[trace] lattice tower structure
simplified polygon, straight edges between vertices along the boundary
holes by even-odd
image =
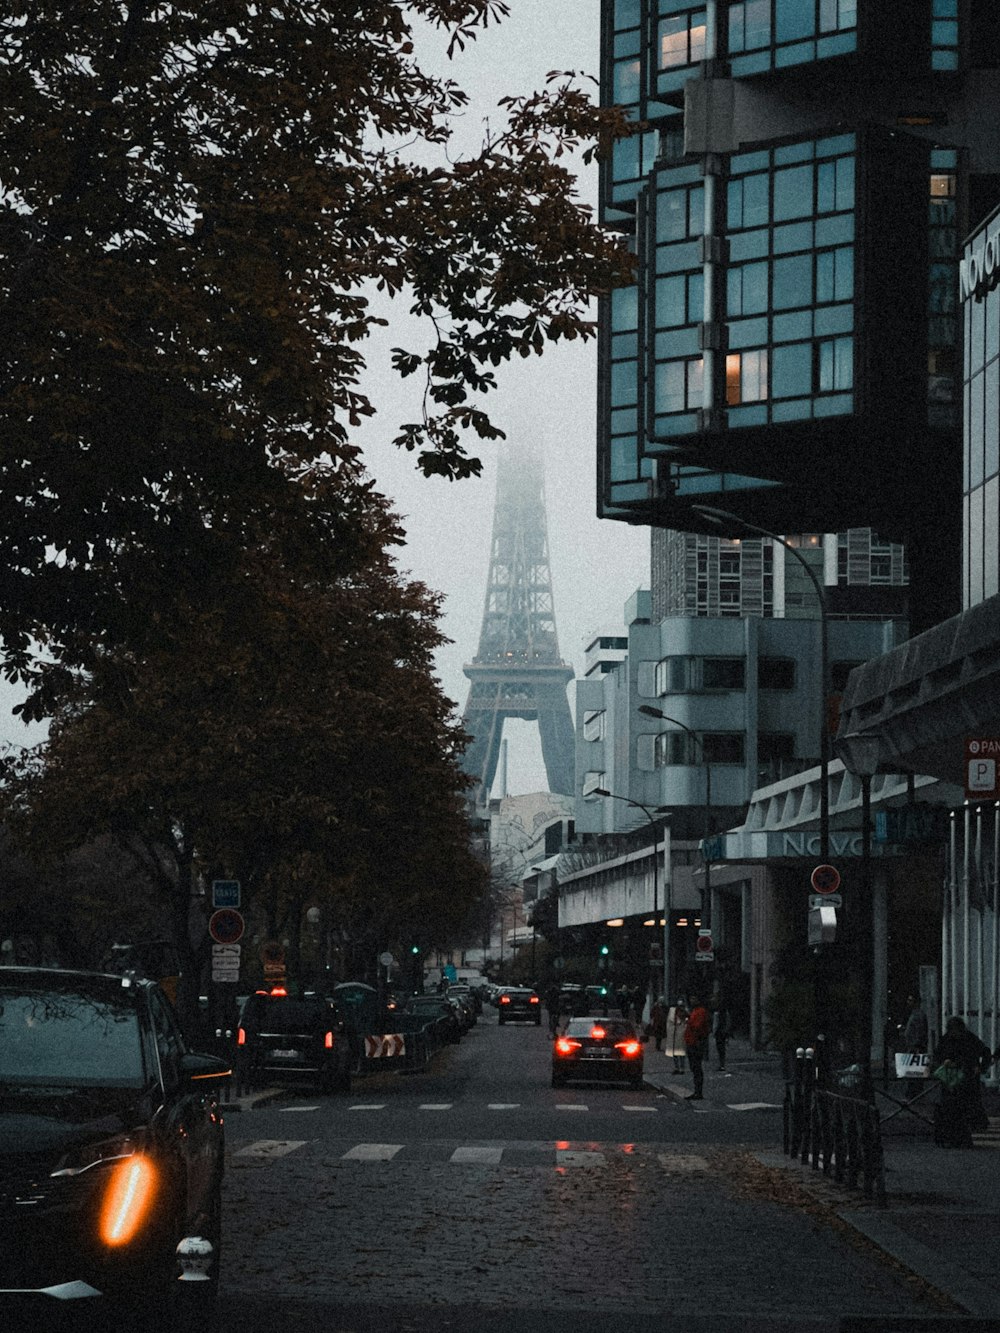
[[[478,784],[471,794],[479,806],[488,803],[496,771],[505,718],[537,722],[549,791],[571,796],[574,789],[574,729],[566,688],[575,671],[561,659],[558,646],[547,533],[543,464],[539,455],[525,446],[503,446],[499,457],[490,562],[478,654],[463,670],[471,683],[463,723],[473,738],[463,763]]]

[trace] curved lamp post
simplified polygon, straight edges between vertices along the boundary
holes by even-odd
[[[692,739],[697,747],[705,774],[705,795],[704,830],[702,850],[704,865],[704,880],[701,911],[702,927],[711,928],[711,862],[707,846],[711,831],[710,823],[712,803],[711,780],[711,767],[705,756],[703,741],[691,727],[651,705],[640,705],[638,711],[643,714],[669,723],[687,733]]]
[[[658,896],[658,867],[657,830],[659,822],[654,816],[658,814],[662,816],[669,814],[669,808],[660,806],[652,809],[643,803],[616,794],[604,788],[597,787],[593,791],[594,795],[617,800],[642,811],[653,831],[653,910],[654,930],[659,917]],[[662,994],[666,997],[668,993],[668,952],[669,906],[668,900],[669,878],[665,886],[664,922],[662,946],[663,987]]]
[[[805,571],[811,582],[819,604],[821,627],[821,684],[819,737],[821,778],[820,801],[820,861],[826,863],[829,859],[829,776],[830,744],[827,721],[827,707],[830,694],[830,674],[828,628],[828,610],[826,593],[815,572],[797,548],[776,533],[756,525],[725,509],[694,503],[692,510],[716,524],[730,523],[748,531],[764,536],[778,543],[794,557]]]

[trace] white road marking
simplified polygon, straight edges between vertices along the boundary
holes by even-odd
[[[342,1160],[388,1161],[401,1151],[404,1145],[369,1143],[362,1143],[354,1146],[343,1155]]]
[[[512,1109],[519,1109],[521,1104],[498,1103],[488,1104],[488,1110],[498,1111]]]
[[[622,1109],[627,1112],[656,1113],[656,1106],[638,1105],[622,1104]]]
[[[556,1149],[556,1155],[557,1165],[564,1166],[602,1167],[606,1165],[606,1157],[603,1152],[562,1149]]]
[[[660,1153],[658,1159],[662,1166],[669,1171],[689,1173],[687,1172],[703,1171],[708,1169],[708,1164],[706,1159],[700,1155]]]
[[[320,1108],[314,1105],[315,1106],[291,1106],[280,1108],[283,1113],[310,1112],[318,1111]]]
[[[449,1160],[456,1163],[468,1163],[498,1165],[502,1157],[503,1149],[498,1147],[465,1146],[456,1148]]]
[[[556,1104],[556,1109],[567,1111],[578,1111],[583,1112],[589,1109],[588,1105],[576,1104]]]
[[[372,1111],[385,1109],[386,1104],[357,1104],[351,1105],[348,1109],[351,1111]]]
[[[281,1156],[291,1152],[305,1145],[309,1141],[265,1140],[260,1140],[238,1150],[235,1155],[263,1158],[271,1158]]]
[[[781,1109],[781,1104],[761,1102],[749,1102],[751,1103],[731,1104],[727,1104],[730,1109],[737,1111],[746,1111],[760,1109]]]
[[[419,1110],[424,1111],[444,1111],[452,1109],[453,1103],[448,1103],[446,1104],[422,1104],[419,1106]]]

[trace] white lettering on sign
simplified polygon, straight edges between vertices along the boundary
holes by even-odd
[[[1000,739],[994,738],[989,739],[975,739],[967,741],[970,755],[977,755],[987,756],[991,755],[1000,757]]]
[[[981,246],[960,262],[960,297],[963,302],[971,297],[977,300],[982,300],[986,292],[994,288],[1000,280],[1000,234],[987,237]]]
[[[976,759],[969,761],[967,777],[967,787],[970,792],[976,793],[981,792],[992,793],[996,787],[997,769],[997,763],[995,759]]]

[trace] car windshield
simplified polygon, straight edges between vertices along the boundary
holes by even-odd
[[[288,998],[269,998],[266,1002],[257,1007],[248,1015],[249,1025],[258,1030],[277,1033],[310,1032],[329,1026],[336,1020],[336,1015],[330,1007],[321,1002]]]
[[[634,1029],[631,1024],[599,1017],[581,1017],[570,1020],[566,1028],[566,1035],[573,1037],[593,1037],[595,1027],[600,1028],[609,1039],[618,1039],[633,1035]]]
[[[121,998],[99,997],[63,989],[41,990],[18,990],[0,987],[0,1083],[57,1086],[143,1087],[145,1079],[139,1024],[133,1000],[123,992]]]

